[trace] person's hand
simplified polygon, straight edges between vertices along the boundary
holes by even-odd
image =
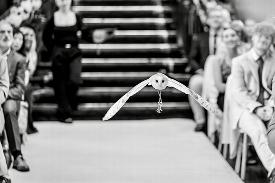
[[[53,79],[53,76],[51,72],[47,73],[49,74],[43,76],[43,79],[44,83],[48,83],[49,81]]]
[[[112,35],[111,33],[110,35],[110,30],[108,29],[98,29],[94,31],[93,34],[93,38],[94,42],[99,44],[102,43]]]
[[[261,106],[263,107],[258,107],[255,112],[258,117],[264,121],[267,121],[271,119],[273,112],[273,108],[269,106]]]
[[[204,74],[204,70],[203,69],[199,69],[194,72],[197,74],[203,75]]]

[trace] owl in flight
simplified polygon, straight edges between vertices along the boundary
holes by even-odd
[[[127,101],[129,98],[144,88],[145,86],[150,85],[154,88],[159,91],[163,90],[167,87],[172,87],[184,93],[189,95],[193,98],[203,107],[207,110],[211,112],[216,114],[217,116],[221,116],[222,114],[221,110],[215,106],[211,104],[195,92],[181,83],[173,79],[172,79],[161,73],[158,73],[143,81],[134,87],[117,101],[108,111],[103,118],[103,121],[106,121],[113,117],[122,107]]]

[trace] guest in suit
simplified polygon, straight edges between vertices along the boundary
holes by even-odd
[[[9,76],[7,62],[7,52],[12,43],[12,30],[10,24],[7,23],[2,21],[1,23],[0,21],[0,104],[2,105],[6,100],[8,96],[9,86]],[[8,178],[8,170],[5,158],[3,152],[2,144],[0,142],[0,182],[7,183],[11,181]],[[0,107],[0,117],[1,133],[4,133],[3,132],[5,121],[2,109],[2,107]]]
[[[209,31],[194,36],[193,39],[189,56],[189,65],[191,66],[192,70],[195,74],[191,78],[189,83],[189,87],[193,90],[199,94],[202,94],[202,85],[203,81],[204,65],[207,57],[211,54],[215,54],[219,40],[219,31],[221,27],[222,23],[222,14],[221,9],[217,8],[213,8],[208,11],[208,20],[207,20],[209,27]],[[190,97],[189,100],[196,124],[195,131],[202,131],[205,129],[206,119],[204,110],[195,100]]]
[[[21,141],[19,132],[18,115],[18,111],[19,103],[24,93],[24,89],[25,67],[25,57],[15,52],[10,49],[12,45],[13,35],[13,31],[12,26],[8,24],[1,25],[7,28],[6,29],[10,30],[4,40],[11,40],[11,45],[7,46],[5,51],[7,56],[7,62],[9,74],[10,85],[8,94],[7,99],[3,104],[3,108],[5,120],[5,128],[7,135],[9,146],[14,159],[13,168],[19,171],[29,171],[29,167],[23,157],[21,150]]]
[[[270,182],[275,183],[275,157],[269,147],[266,132],[267,120],[270,120],[274,105],[273,101],[270,102],[272,82],[275,76],[275,56],[274,52],[270,52],[274,39],[275,29],[272,24],[265,23],[261,23],[257,25],[256,24],[252,38],[252,48],[246,53],[232,60],[232,75],[230,87],[232,94],[232,98],[230,99],[232,102],[230,107],[231,111],[231,129],[240,129],[249,136],[262,163],[267,170],[270,178]]]
[[[275,154],[275,112],[273,112],[273,115],[271,120],[268,125],[268,130],[267,135],[268,133],[268,138],[269,146],[272,152]],[[275,102],[275,78],[273,78],[272,87],[272,96],[274,100],[274,104]]]

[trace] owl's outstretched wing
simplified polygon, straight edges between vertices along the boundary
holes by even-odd
[[[168,82],[167,86],[170,87],[172,87],[186,94],[190,94],[190,92],[189,88],[184,85],[181,83],[173,79],[169,78],[168,77]]]
[[[215,115],[220,116],[222,115],[222,111],[217,107],[213,105],[210,103],[205,99],[189,88],[177,81],[173,79],[169,78],[168,81],[168,85],[169,87],[173,87],[182,92],[189,95],[193,98],[203,107],[207,110],[211,112],[217,114]]]
[[[121,108],[126,102],[129,98],[141,90],[146,86],[149,84],[150,80],[148,79],[146,80],[145,80],[134,87],[128,92],[117,101],[108,111],[103,118],[103,121],[106,121],[113,117]]]

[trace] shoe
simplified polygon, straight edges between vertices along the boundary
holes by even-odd
[[[13,167],[15,169],[22,172],[26,172],[30,171],[30,169],[28,165],[24,159],[22,155],[18,155],[20,156],[16,156],[18,157],[14,160]]]
[[[0,183],[11,183],[11,180],[3,176],[0,176]]]
[[[269,183],[275,183],[275,169],[273,169],[269,177],[268,178]]]
[[[38,133],[38,129],[37,128],[33,126],[33,127],[26,128],[28,129],[26,130],[27,134],[33,134]]]
[[[64,123],[70,124],[73,123],[73,119],[70,117],[67,118],[58,120]]]
[[[197,124],[194,130],[196,132],[200,132],[204,130],[205,124],[203,123],[201,124]]]

